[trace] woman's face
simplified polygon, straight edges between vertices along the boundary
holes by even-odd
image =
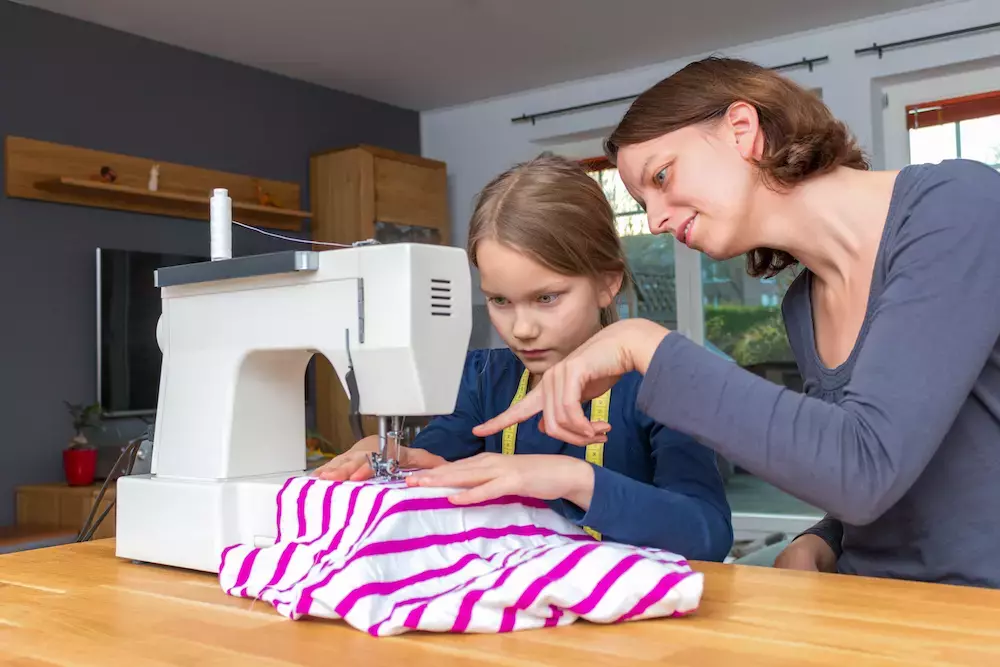
[[[751,106],[737,103],[719,120],[678,130],[646,142],[619,148],[617,163],[622,180],[629,192],[646,210],[651,234],[670,233],[688,246],[719,260],[739,256],[760,245],[754,219],[754,199],[760,185],[755,166],[749,160],[760,156],[763,146],[763,133],[758,131],[756,110]]]

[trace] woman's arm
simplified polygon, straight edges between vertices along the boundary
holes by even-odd
[[[605,440],[583,414],[580,403],[600,394],[613,378],[634,369],[645,374],[638,398],[639,407],[656,421],[686,433],[762,479],[848,523],[861,526],[872,522],[898,501],[919,477],[956,419],[995,349],[1000,331],[1000,191],[997,174],[982,165],[958,165],[964,178],[940,178],[918,196],[892,241],[884,291],[874,303],[870,326],[842,400],[835,404],[798,394],[742,369],[678,334],[641,320],[628,320],[609,326],[544,375],[541,383],[517,405],[475,429],[482,437],[543,411],[542,429],[554,437],[576,444]]]
[[[564,504],[562,513],[580,525],[589,527],[618,542],[665,549],[694,560],[722,561],[729,554],[733,541],[730,510],[713,452],[680,433],[656,424],[652,428],[652,452],[655,468],[652,485],[602,467],[593,466],[594,482],[589,507],[585,512],[565,501],[553,501]]]
[[[842,555],[843,526],[842,522],[828,514],[821,520],[814,525],[797,536],[796,539],[805,535],[813,535],[823,540],[829,548],[833,556],[835,561]]]
[[[843,523],[828,515],[819,522],[793,539],[791,543],[775,558],[774,567],[779,568],[826,572],[833,573],[837,571],[837,562],[842,551],[841,543],[843,534]]]
[[[925,192],[893,239],[884,291],[874,303],[871,323],[842,400],[835,404],[798,394],[758,377],[718,357],[676,333],[667,334],[655,351],[639,394],[640,409],[658,421],[688,433],[757,476],[853,525],[869,524],[897,502],[918,478],[946,435],[995,350],[1000,332],[1000,196],[995,173],[981,176],[965,167],[966,180],[948,180]]]

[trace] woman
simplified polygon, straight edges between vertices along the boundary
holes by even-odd
[[[739,60],[711,58],[691,64],[639,96],[607,142],[607,152],[632,195],[646,209],[652,233],[670,233],[689,246],[719,260],[746,254],[750,276],[770,276],[796,264],[803,268],[783,300],[786,330],[807,390],[801,395],[761,379],[652,322],[632,319],[609,326],[552,369],[523,401],[475,430],[484,436],[542,411],[546,433],[579,446],[605,437],[582,414],[579,403],[600,394],[619,375],[637,369],[644,377],[637,405],[657,422],[691,435],[758,477],[830,513],[782,554],[784,565],[864,575],[993,587],[1000,586],[1000,483],[1000,175],[980,163],[958,160],[888,172],[870,172],[858,146],[817,97],[771,71]]]

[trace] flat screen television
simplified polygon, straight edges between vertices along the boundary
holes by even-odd
[[[196,262],[210,261],[207,257],[101,248],[96,249],[97,334],[97,396],[107,416],[137,416],[154,414],[156,410],[162,354],[156,339],[156,325],[162,310],[160,292],[154,283],[154,271],[158,268]]]

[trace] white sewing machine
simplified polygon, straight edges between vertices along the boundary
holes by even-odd
[[[462,249],[418,244],[365,245],[321,252],[293,251],[171,267],[156,272],[163,303],[156,336],[163,355],[150,475],[123,476],[117,480],[116,552],[119,557],[217,573],[223,549],[237,543],[272,544],[275,538],[276,495],[288,477],[306,473],[304,375],[309,359],[318,352],[330,361],[349,394],[356,381],[357,413],[379,416],[384,443],[388,418],[445,414],[453,412],[471,330],[470,272],[466,254]]]

